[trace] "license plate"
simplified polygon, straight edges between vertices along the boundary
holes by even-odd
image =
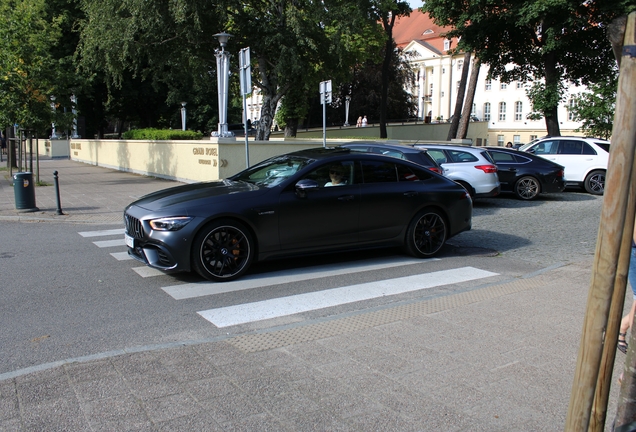
[[[125,244],[130,248],[134,248],[134,238],[130,236],[127,234],[125,234]]]

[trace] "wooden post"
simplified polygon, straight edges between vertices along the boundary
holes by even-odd
[[[588,295],[586,315],[584,319],[583,330],[565,428],[566,431],[587,432],[600,369],[605,331],[607,327],[617,272],[617,267],[627,219],[627,209],[630,186],[633,180],[634,151],[636,147],[636,96],[633,91],[636,86],[636,57],[632,57],[624,48],[621,63],[609,165],[605,186],[605,193],[598,236],[590,290]],[[628,19],[623,47],[636,46],[636,13],[631,13]],[[616,340],[607,340],[607,344],[615,348]]]

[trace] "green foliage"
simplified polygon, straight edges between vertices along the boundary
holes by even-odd
[[[490,75],[503,81],[544,81],[549,94],[540,97],[539,92],[533,92],[539,99],[532,101],[536,109],[541,109],[548,125],[557,125],[556,106],[550,107],[545,103],[556,103],[560,99],[551,92],[560,90],[553,84],[563,81],[569,81],[579,84],[588,84],[607,74],[614,63],[611,47],[606,34],[608,24],[615,18],[636,9],[633,0],[594,0],[590,1],[570,0],[427,0],[423,7],[438,25],[454,27],[447,35],[461,38],[458,48],[474,52],[481,62],[490,66]]]
[[[589,91],[581,93],[574,98],[574,104],[570,109],[574,115],[574,120],[582,122],[581,127],[576,130],[586,134],[586,135],[609,139],[612,134],[613,122],[615,110],[615,104],[618,81],[617,72],[607,80],[603,80],[588,87]]]
[[[530,88],[525,91],[532,104],[532,111],[527,116],[528,119],[533,120],[540,120],[545,117],[547,112],[564,100],[564,85],[560,81],[550,86],[548,86],[541,81],[534,81]]]
[[[177,130],[164,130],[148,128],[149,129],[136,129],[125,132],[122,134],[122,138],[128,140],[199,140],[204,136],[201,132]]]

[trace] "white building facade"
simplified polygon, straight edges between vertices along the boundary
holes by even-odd
[[[417,15],[425,15],[418,11],[413,11],[414,18],[419,20],[421,33],[414,34],[412,29],[408,32],[404,32],[403,37],[415,36],[419,37],[408,42],[395,40],[397,44],[406,52],[416,76],[416,85],[409,90],[418,98],[418,118],[428,121],[447,121],[453,114],[463,67],[472,68],[472,61],[465,66],[463,53],[453,55],[446,53],[458,41],[443,38],[444,28],[432,25],[430,20]],[[471,113],[480,121],[488,121],[489,136],[486,145],[504,145],[508,142],[523,143],[547,134],[545,120],[530,120],[526,117],[532,110],[526,91],[530,84],[522,82],[505,83],[492,79],[488,79],[488,65],[481,65]],[[583,135],[575,131],[581,123],[573,121],[573,114],[567,109],[573,102],[572,97],[582,90],[574,85],[566,86],[566,95],[558,110],[558,118],[562,135]],[[404,23],[411,17],[403,17],[396,27]]]

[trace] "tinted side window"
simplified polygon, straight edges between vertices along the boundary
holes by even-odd
[[[589,155],[595,155],[597,154],[595,150],[588,143],[582,142],[583,147],[582,150],[582,154]]]
[[[477,157],[472,154],[468,152],[453,150],[448,151],[451,160],[454,162],[462,163],[463,162],[475,162],[479,160]]]
[[[547,140],[539,143],[532,148],[534,153],[538,155],[551,154],[556,154],[557,151],[558,141]]]
[[[594,143],[605,151],[609,153],[610,149],[610,144],[608,143],[595,141],[597,142]]]
[[[411,181],[426,180],[432,177],[429,171],[425,170],[422,170],[398,164],[397,167],[398,177],[399,181]]]
[[[364,181],[365,184],[374,183],[397,182],[398,180],[396,166],[394,163],[371,161],[362,161],[362,169]]]
[[[438,164],[442,164],[447,162],[447,158],[442,150],[432,149],[428,149],[428,153]]]
[[[558,150],[558,154],[577,155],[582,154],[582,148],[584,143],[581,141],[565,140],[561,140],[559,146]]]
[[[514,157],[514,155],[508,153],[495,151],[488,152],[494,161],[494,162],[505,163],[515,163],[516,161]]]

